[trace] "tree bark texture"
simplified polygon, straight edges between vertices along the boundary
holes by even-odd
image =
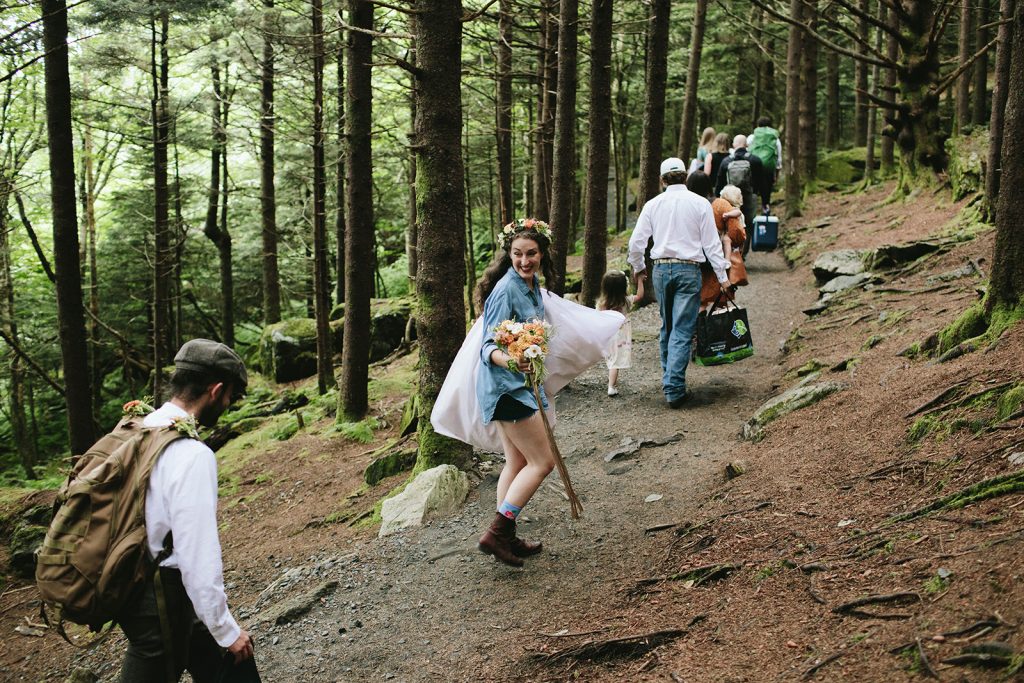
[[[511,0],[499,0],[499,21],[497,53],[496,106],[496,133],[498,178],[499,220],[502,227],[514,219],[513,201],[512,160],[512,31]]]
[[[1024,232],[1021,227],[1024,216],[1024,206],[1014,190],[999,193],[996,215],[996,234],[987,305],[990,311],[1002,309],[1021,310],[1024,299]],[[1013,14],[1010,67],[1006,93],[1005,117],[1001,155],[1002,177],[1000,181],[1003,188],[1020,188],[1024,182],[1024,3],[1017,2]]]
[[[600,292],[600,285],[607,263],[607,245],[608,223],[607,218],[611,120],[611,50],[613,30],[613,0],[594,0],[590,29],[591,51],[589,122],[589,133],[587,145],[587,175],[583,275],[580,302],[592,308]]]
[[[1014,24],[1004,23],[999,26],[997,33],[998,42],[995,60],[995,68],[992,106],[989,127],[990,135],[985,177],[985,192],[990,218],[998,218],[996,211],[1000,184],[1002,143],[1004,134],[1005,109],[1010,76],[1011,51],[1014,37]],[[1004,20],[1012,18],[1017,0],[1000,0],[999,19]]]
[[[264,322],[271,324],[281,321],[280,282],[278,268],[278,238],[276,220],[275,155],[275,110],[274,99],[275,77],[275,58],[272,37],[274,29],[274,0],[263,0],[263,48],[261,64],[261,113],[260,138],[261,202],[262,274]]]
[[[954,122],[954,134],[962,133],[970,119],[970,85],[972,78],[972,71],[968,69],[963,71],[957,80],[955,97],[956,101],[956,110]],[[960,5],[958,66],[964,65],[972,55],[972,45],[973,29],[972,22],[974,9],[973,4],[975,0],[961,0]]]
[[[705,30],[708,0],[697,0],[694,12],[693,24],[691,33],[689,62],[687,75],[686,90],[683,105],[683,111],[678,144],[678,156],[685,161],[693,156],[695,134],[696,116],[698,97],[698,87],[703,41]]]
[[[816,176],[817,166],[817,136],[818,122],[817,111],[818,61],[819,46],[816,40],[806,40],[803,46],[802,55],[802,78],[799,111],[800,145],[802,176],[812,182]],[[805,0],[804,21],[813,30],[817,29],[818,22],[817,5],[819,0]]]
[[[461,2],[449,0],[416,0],[418,58],[416,139],[420,262],[416,285],[418,306],[417,331],[420,342],[420,365],[418,395],[418,418],[419,446],[416,470],[420,471],[445,463],[466,466],[472,450],[469,446],[434,432],[430,423],[430,413],[451,364],[461,345],[466,324],[463,296],[465,265],[462,261],[465,249],[464,176],[460,136],[462,124],[461,87]]]
[[[976,59],[973,69],[973,88],[971,122],[975,126],[983,126],[988,120],[987,97],[988,65],[988,52]],[[975,43],[976,49],[980,49],[989,43],[990,0],[977,0],[975,10]]]
[[[336,109],[337,113],[336,128],[337,154],[335,188],[335,239],[336,245],[335,264],[336,268],[335,303],[341,306],[345,301],[345,233],[346,229],[345,192],[345,160],[346,150],[345,127],[345,42],[339,39],[336,58]]]
[[[163,379],[161,371],[173,356],[169,341],[171,321],[171,281],[174,269],[169,220],[168,153],[170,130],[169,104],[168,100],[169,56],[167,47],[169,28],[169,16],[166,10],[154,19],[152,68],[153,90],[152,108],[153,130],[154,223],[153,300],[152,330],[154,367],[153,390],[156,396],[160,397]],[[155,24],[159,21],[159,33]]]
[[[642,205],[659,193],[659,166],[662,156],[661,144],[664,130],[667,71],[667,59],[670,0],[652,0],[652,8],[650,17],[645,84],[646,88],[640,156],[640,171],[639,175],[640,195],[637,199],[637,211],[641,211]]]
[[[801,55],[804,41],[802,28],[790,24],[787,57],[787,69],[784,165],[786,177],[785,190],[786,218],[800,216],[802,211],[802,184],[800,168],[801,151],[799,121],[799,113],[801,85]],[[790,17],[796,22],[803,22],[803,0],[790,0]]]
[[[58,320],[64,378],[70,450],[73,456],[84,454],[96,439],[91,412],[91,396],[80,269],[71,106],[71,87],[69,73],[67,38],[68,34],[67,11],[65,0],[41,0],[43,31],[46,113],[50,168],[51,197]]]
[[[883,174],[891,173],[895,165],[895,126],[897,119],[897,111],[892,108],[886,108],[883,117],[885,124],[882,128],[881,135],[881,170]],[[897,97],[897,69],[888,67],[885,71],[885,79],[883,93],[885,99],[892,100]],[[899,58],[900,47],[896,36],[891,31],[887,34],[886,43],[886,56],[889,62],[895,64]],[[898,29],[898,16],[896,12],[890,11],[887,25],[894,31]]]
[[[866,142],[868,106],[867,96],[870,64],[856,59],[854,64],[855,72],[855,136],[854,140],[855,146],[865,146]],[[867,54],[867,44],[869,44],[869,29],[870,25],[866,19],[857,18],[857,35],[863,43],[859,44],[857,50],[859,54]],[[858,0],[858,9],[865,14],[870,14],[870,0]],[[811,44],[816,41],[808,40],[806,44]]]
[[[553,167],[554,118],[556,105],[558,22],[558,16],[552,14],[550,1],[542,0],[539,18],[541,34],[539,41],[540,45],[538,52],[538,108],[537,135],[535,141],[533,173],[533,195],[534,217],[548,222],[550,216],[551,194]]]
[[[313,63],[313,117],[312,126],[313,176],[313,236],[314,304],[316,328],[317,366],[318,392],[321,396],[336,385],[333,370],[333,352],[330,335],[329,322],[331,303],[326,218],[326,171],[324,117],[324,87],[325,53],[323,26],[323,0],[311,0]]]
[[[549,290],[560,295],[564,293],[566,261],[572,224],[572,212],[575,176],[575,145],[578,38],[577,34],[578,12],[578,0],[561,0],[558,42],[558,68],[552,179],[551,212],[550,219],[552,234],[551,252],[555,281],[546,284]]]
[[[875,152],[877,132],[877,121],[878,117],[877,106],[873,100],[868,104],[869,110],[866,143],[865,180],[870,183],[874,181],[875,175]],[[877,98],[879,94],[879,82],[881,74],[880,66],[876,64],[872,66],[870,92],[872,96]],[[878,0],[878,19],[884,24],[887,20],[887,6],[884,0]],[[881,53],[883,36],[882,31],[875,29],[874,47],[876,53]]]
[[[368,393],[370,305],[374,284],[375,233],[373,203],[371,130],[372,126],[372,36],[360,31],[349,31],[347,35],[348,46],[347,63],[346,118],[348,148],[346,158],[347,211],[346,229],[346,302],[339,415],[350,420],[361,420],[368,408]],[[372,32],[374,20],[374,4],[365,0],[348,0],[348,23],[354,27]]]
[[[840,120],[839,59],[839,54],[830,50],[826,50],[826,120],[824,146],[829,149],[836,149],[839,143],[840,135]]]

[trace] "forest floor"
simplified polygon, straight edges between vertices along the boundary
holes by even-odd
[[[506,568],[475,550],[476,539],[491,519],[499,462],[483,455],[472,473],[470,497],[460,515],[379,540],[374,525],[351,523],[404,478],[402,474],[369,488],[359,486],[373,448],[327,435],[326,426],[313,425],[285,442],[259,443],[229,465],[238,478],[222,495],[220,518],[228,591],[236,616],[251,630],[265,681],[652,681],[877,680],[1001,680],[1019,675],[1024,658],[1024,496],[1020,482],[1024,419],[999,419],[994,396],[1024,381],[1024,325],[1018,324],[987,348],[940,364],[899,353],[940,330],[977,299],[993,245],[991,230],[955,242],[964,205],[927,192],[905,202],[885,204],[891,185],[849,194],[823,193],[812,196],[805,216],[786,223],[792,268],[779,252],[748,257],[750,284],[737,295],[749,314],[757,354],[730,367],[690,367],[686,376],[697,400],[682,410],[668,410],[660,392],[657,312],[652,306],[633,313],[634,367],[622,373],[620,396],[608,398],[604,368],[593,367],[558,396],[557,436],[586,512],[575,522],[556,484],[545,484],[524,511],[521,534],[546,546],[521,569]],[[51,635],[38,639],[13,632],[38,613],[32,589],[14,583],[0,597],[0,680],[61,680],[79,666],[115,681],[124,642],[120,634],[83,655]],[[925,240],[945,240],[946,250],[899,270],[877,271],[873,288],[846,293],[814,317],[802,313],[819,298],[810,265],[822,251]],[[765,400],[801,382],[813,371],[844,386],[838,393],[768,424],[759,442],[741,440],[741,427]],[[892,518],[977,482],[1015,472],[1016,482],[988,492],[1004,494],[902,521]],[[394,437],[404,395],[382,395],[374,410],[385,422],[373,445]],[[309,612],[275,624],[275,606],[304,595]],[[627,440],[660,442],[607,461]],[[376,373],[410,373],[415,356],[406,356]],[[956,384],[924,419],[910,413]],[[610,248],[610,263],[622,261],[622,236]],[[726,478],[729,463],[741,465],[743,475]],[[848,603],[871,596],[887,596],[860,606]]]

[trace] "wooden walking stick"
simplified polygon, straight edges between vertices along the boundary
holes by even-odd
[[[532,387],[555,460],[555,463],[569,499],[571,515],[573,519],[578,519],[583,511],[583,507],[572,486],[567,468],[556,443],[553,432],[541,399],[538,384],[534,383]]]

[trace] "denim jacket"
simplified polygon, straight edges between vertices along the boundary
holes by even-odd
[[[512,267],[497,283],[484,304],[483,317],[483,341],[481,351],[481,370],[478,374],[476,388],[477,400],[481,410],[483,425],[491,422],[499,398],[505,394],[534,409],[538,407],[532,389],[525,385],[524,375],[493,364],[490,359],[491,353],[498,348],[493,339],[493,329],[505,320],[525,322],[535,319],[544,320],[544,308],[538,278],[534,275],[533,290],[529,288],[522,278]],[[542,386],[540,392],[543,404],[547,408],[546,395]]]

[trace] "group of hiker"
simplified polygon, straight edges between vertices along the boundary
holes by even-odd
[[[777,132],[764,117],[752,134],[732,138],[708,128],[690,168],[679,158],[664,159],[660,169],[662,193],[644,204],[629,242],[628,259],[638,296],[627,295],[628,278],[622,270],[611,270],[604,276],[598,312],[554,296],[540,286],[552,273],[550,227],[531,217],[504,226],[501,244],[475,291],[483,312],[456,359],[431,417],[437,431],[480,446],[479,432],[489,430],[488,444],[504,451],[505,463],[497,483],[496,515],[478,548],[507,565],[520,566],[543,545],[518,537],[515,519],[557,463],[557,448],[541,412],[549,406],[536,358],[544,353],[551,373],[560,379],[549,388],[553,393],[603,357],[609,369],[608,396],[618,396],[618,371],[630,367],[632,342],[628,314],[649,280],[661,314],[660,353],[663,392],[668,408],[677,409],[693,399],[685,381],[698,312],[747,281],[741,255],[757,207],[766,212],[782,154]],[[80,459],[59,492],[55,517],[37,557],[37,583],[45,604],[57,609],[58,617],[97,627],[110,620],[119,623],[129,643],[121,674],[121,682],[177,681],[186,669],[195,681],[259,682],[251,636],[238,625],[227,606],[217,521],[217,464],[213,452],[199,439],[198,426],[210,427],[245,391],[248,379],[244,364],[234,349],[215,341],[194,338],[175,355],[169,399],[156,409],[136,401],[125,404],[125,418]],[[102,586],[90,578],[112,566],[127,570]],[[501,337],[525,332],[529,349]],[[548,351],[546,333],[552,323],[560,329]],[[145,495],[127,496],[118,503],[121,490],[145,491]],[[651,242],[652,272],[648,272],[644,252]],[[447,403],[442,398],[451,382],[459,383]]]

